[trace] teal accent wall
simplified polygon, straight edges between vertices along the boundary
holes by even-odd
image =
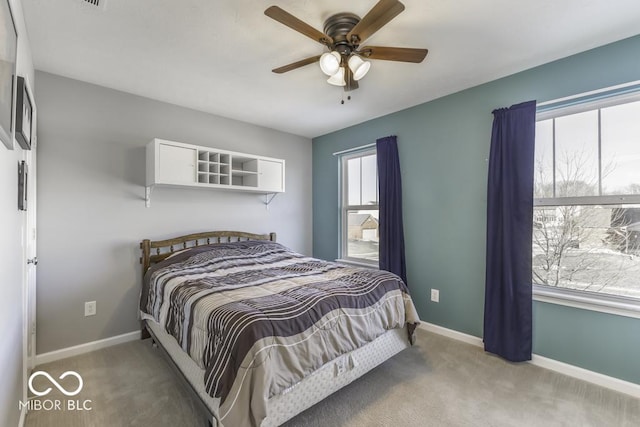
[[[371,143],[382,136],[397,135],[402,172],[408,283],[422,320],[478,337],[482,337],[484,296],[487,168],[492,121],[492,110],[533,99],[542,102],[614,85],[640,80],[640,36],[636,36],[475,87],[395,113],[313,139],[313,239],[314,256],[326,259],[338,258],[338,158],[331,153]],[[534,352],[539,355],[640,384],[640,320],[535,302],[534,311]],[[440,304],[430,302],[430,288],[440,289]],[[368,90],[364,81],[360,90]],[[428,69],[429,59],[422,66]]]
[[[533,350],[537,354],[607,375],[635,383],[640,384],[640,319],[633,318],[563,306],[549,303],[535,302],[533,311],[534,325]]]

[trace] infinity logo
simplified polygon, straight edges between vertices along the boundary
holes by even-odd
[[[33,380],[38,376],[43,376],[47,378],[60,392],[67,396],[74,396],[80,393],[83,387],[83,379],[77,372],[73,371],[67,371],[62,374],[59,378],[61,380],[71,375],[77,378],[79,384],[77,389],[72,391],[68,391],[64,388],[53,378],[46,372],[42,371],[36,371],[30,376],[28,384],[30,391],[34,394],[38,396],[43,396],[49,394],[53,388],[49,387],[43,391],[38,391],[34,389],[33,384]]]

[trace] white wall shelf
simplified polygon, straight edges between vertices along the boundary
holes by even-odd
[[[217,149],[214,148],[158,139],[154,139],[146,146],[146,176],[145,203],[149,208],[152,189],[156,186],[190,187],[254,192],[265,194],[273,194],[285,192],[285,160]]]

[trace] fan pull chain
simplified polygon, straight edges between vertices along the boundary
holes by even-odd
[[[342,104],[343,106],[345,102],[344,99],[344,92],[342,92],[341,106]],[[347,98],[348,101],[351,100],[351,96],[349,94]]]

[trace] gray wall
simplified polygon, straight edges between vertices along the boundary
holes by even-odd
[[[338,161],[333,152],[374,142],[378,138],[393,134],[397,135],[402,169],[404,213],[408,282],[422,320],[480,337],[483,327],[486,227],[487,160],[489,151],[493,109],[533,99],[540,102],[640,79],[640,36],[629,39],[557,61],[321,137],[313,139],[314,256],[331,259],[338,256]],[[612,315],[538,302],[534,305],[534,353],[640,384],[640,341],[638,335],[640,319]],[[440,289],[440,303],[430,302],[430,288]]]
[[[26,396],[26,366],[23,362],[23,351],[25,343],[25,309],[23,297],[23,285],[25,270],[25,255],[23,228],[26,224],[26,213],[17,209],[17,166],[19,161],[27,159],[26,154],[16,142],[14,150],[9,150],[0,141],[0,287],[1,291],[0,306],[0,324],[2,328],[2,340],[0,347],[0,426],[14,426],[18,424],[20,414],[17,403]],[[17,66],[17,74],[25,77],[34,85],[34,75],[30,48],[20,0],[9,0],[18,34]]]
[[[278,233],[278,241],[302,253],[311,254],[311,143],[309,139],[208,114],[37,71],[38,86],[36,92],[39,111],[39,179],[38,255],[37,354],[134,331],[139,328],[136,315],[141,274],[138,243],[144,238],[159,239],[194,232],[223,229]],[[286,159],[286,192],[277,196],[266,210],[263,204],[264,197],[257,194],[219,190],[157,188],[153,191],[150,209],[144,205],[145,157],[144,147],[154,137],[236,151]],[[97,300],[97,316],[84,317],[84,301]]]

